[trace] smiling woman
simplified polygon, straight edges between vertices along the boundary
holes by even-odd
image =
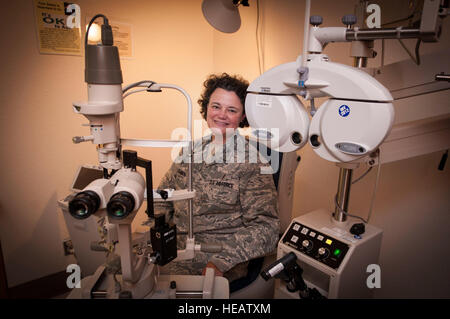
[[[244,79],[239,76],[231,76],[225,72],[220,75],[210,75],[203,84],[204,88],[204,92],[198,102],[200,106],[200,112],[210,128],[224,128],[219,130],[224,134],[227,128],[235,129],[238,127],[244,128],[250,126],[245,116],[245,101],[246,93],[249,83]],[[224,111],[222,115],[220,111]]]
[[[213,268],[216,275],[226,277],[230,283],[230,292],[243,287],[231,283],[247,277],[250,260],[258,260],[274,251],[278,239],[279,225],[277,201],[277,195],[272,175],[260,173],[265,164],[259,160],[251,161],[249,155],[258,153],[256,145],[240,134],[236,128],[249,126],[245,114],[244,106],[248,82],[241,78],[224,74],[209,76],[204,83],[203,93],[198,101],[201,108],[200,112],[213,133],[194,142],[193,153],[201,152],[204,156],[202,162],[194,162],[192,166],[192,185],[196,193],[193,203],[193,226],[196,243],[222,246],[221,252],[196,251],[194,259],[177,261],[168,264],[161,269],[161,273],[200,275],[208,268]],[[177,225],[178,249],[184,249],[185,243],[183,236],[188,229],[187,203],[182,201],[174,202],[155,202],[155,215],[164,214]],[[188,169],[187,161],[176,159],[160,183],[159,189],[186,189]],[[214,156],[214,160],[209,160],[212,153],[226,156]]]
[[[240,124],[245,117],[244,111],[244,107],[235,92],[225,90],[221,88],[217,88],[212,94],[207,109],[207,113],[206,120],[209,128],[215,133],[220,133],[224,138],[228,131],[228,136],[232,135],[234,131]],[[225,139],[223,139],[224,143]]]

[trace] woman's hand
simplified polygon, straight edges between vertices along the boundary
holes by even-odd
[[[219,269],[218,269],[216,265],[215,266],[212,262],[208,262],[205,268],[203,269],[202,274],[203,275],[205,275],[206,271],[206,268],[213,268],[215,273],[215,276],[221,276],[222,278],[223,274]]]

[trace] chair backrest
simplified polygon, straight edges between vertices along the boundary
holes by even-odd
[[[276,172],[273,175],[274,183],[278,193],[278,204],[280,224],[280,234],[283,234],[286,229],[289,225],[292,219],[292,211],[294,190],[295,172],[300,162],[301,158],[295,151],[286,153],[277,152],[268,148],[267,153],[268,159],[271,160],[272,169]],[[278,160],[278,162],[272,160]]]
[[[282,235],[289,225],[292,219],[292,215],[293,199],[294,192],[295,172],[300,162],[301,158],[295,151],[294,152],[282,153],[282,160],[279,164],[279,173],[277,177],[274,173],[274,178],[278,178],[278,182],[276,183],[278,195],[278,204],[280,224],[280,232]]]

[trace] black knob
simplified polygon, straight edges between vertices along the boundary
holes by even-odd
[[[355,235],[358,236],[364,233],[365,231],[365,225],[362,223],[356,223],[358,224],[353,224],[350,230],[350,234],[351,233]]]
[[[348,14],[343,16],[342,19],[343,24],[347,26],[347,27],[351,27],[352,25],[356,24],[357,20],[356,16],[352,14]]]
[[[318,26],[322,24],[323,23],[323,19],[322,17],[317,15],[312,15],[314,16],[310,16],[310,24],[314,26]]]

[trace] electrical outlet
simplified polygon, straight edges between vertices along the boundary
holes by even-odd
[[[72,239],[66,239],[64,240],[63,241],[64,255],[66,256],[70,255],[74,255],[73,244],[71,240]]]

